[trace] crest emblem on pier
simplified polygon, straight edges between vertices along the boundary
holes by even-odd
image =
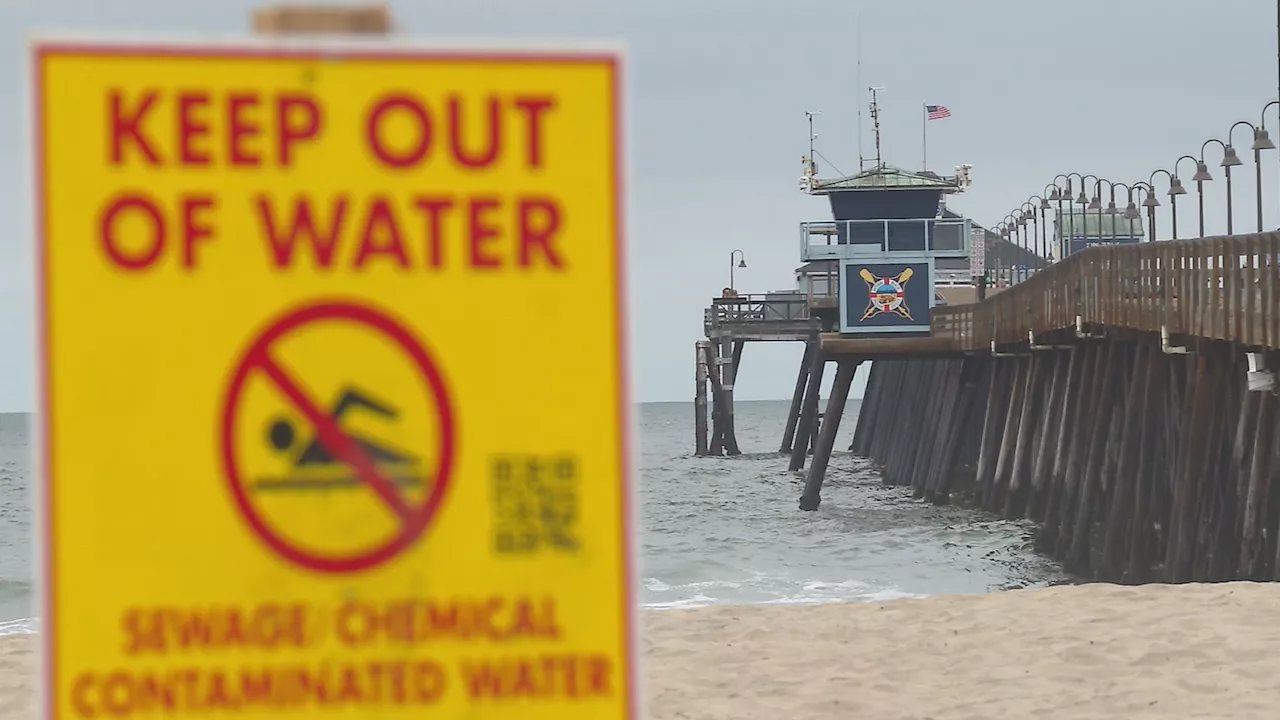
[[[868,305],[860,320],[863,321],[884,313],[893,313],[912,321],[910,308],[906,305],[904,285],[913,275],[912,268],[906,268],[895,277],[877,277],[864,267],[859,274],[868,286]]]

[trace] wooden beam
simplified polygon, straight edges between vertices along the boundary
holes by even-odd
[[[267,35],[309,34],[314,35],[364,35],[385,36],[391,33],[392,27],[389,8],[386,3],[363,3],[347,5],[315,4],[283,4],[253,9],[251,17],[252,32]]]
[[[820,504],[820,495],[823,482],[853,377],[859,362],[846,360],[838,363],[831,393],[825,415],[814,450],[813,460],[810,467],[800,504],[800,510],[811,511],[817,510]]]

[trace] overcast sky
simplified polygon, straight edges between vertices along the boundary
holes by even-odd
[[[1125,183],[1146,178],[1242,119],[1254,121],[1277,92],[1276,5],[1268,0],[1078,0],[1063,4],[1006,0],[864,2],[857,0],[633,0],[424,0],[392,2],[394,18],[407,36],[619,38],[630,52],[630,266],[632,361],[639,401],[684,400],[692,397],[693,344],[701,332],[702,309],[727,281],[730,252],[742,248],[748,267],[736,272],[739,290],[753,292],[788,288],[797,264],[797,222],[828,217],[826,203],[798,191],[799,158],[807,149],[805,110],[823,110],[817,122],[823,174],[857,167],[857,109],[868,85],[880,85],[885,161],[912,169],[921,164],[921,104],[946,104],[954,116],[929,123],[929,165],[940,172],[970,162],[974,186],[950,206],[991,226],[1061,173],[1081,171]],[[33,286],[24,75],[26,33],[32,30],[226,34],[246,30],[251,2],[231,0],[0,0],[0,212],[9,230],[0,239],[0,411],[33,409]],[[797,343],[747,347],[736,393],[743,400],[788,397],[802,349]],[[1253,167],[1249,152],[1235,178],[1236,228],[1253,228]],[[1264,155],[1267,227],[1280,226],[1280,153]],[[1225,231],[1223,182],[1206,186],[1207,231]],[[1189,197],[1182,206],[1180,230],[1195,228],[1195,202]],[[861,80],[856,65],[859,14],[862,19]],[[1240,128],[1236,144],[1248,150],[1247,128]],[[1280,127],[1273,107],[1266,116],[1274,134]],[[1207,157],[1214,166],[1222,154],[1211,145]],[[1168,228],[1167,201],[1159,221]]]

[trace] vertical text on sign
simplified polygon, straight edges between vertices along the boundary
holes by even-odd
[[[267,186],[232,197],[197,187],[171,191],[168,196],[125,188],[101,202],[98,239],[106,262],[125,272],[151,270],[167,258],[185,271],[194,270],[218,245],[219,214],[227,210],[254,216],[265,263],[283,272],[305,263],[319,270],[386,268],[405,271],[457,268],[471,271],[564,269],[570,260],[559,236],[567,221],[563,200],[549,192],[455,191],[446,184],[405,193],[347,191],[322,196],[300,192],[286,197]],[[111,87],[104,98],[107,165],[152,168],[288,168],[309,157],[325,157],[326,146],[358,146],[370,166],[390,175],[425,169],[481,174],[504,166],[536,178],[549,163],[548,127],[556,118],[556,94],[494,94],[470,100],[455,92],[432,96],[396,91],[373,96],[364,108],[361,127],[333,127],[323,97],[304,92],[213,92],[195,89],[129,91]]]

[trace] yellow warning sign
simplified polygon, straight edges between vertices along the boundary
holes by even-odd
[[[45,41],[33,46],[42,352],[44,681],[46,718],[255,718],[304,717],[635,718],[627,411],[623,349],[619,59],[612,53],[483,52],[255,45],[173,46]]]

